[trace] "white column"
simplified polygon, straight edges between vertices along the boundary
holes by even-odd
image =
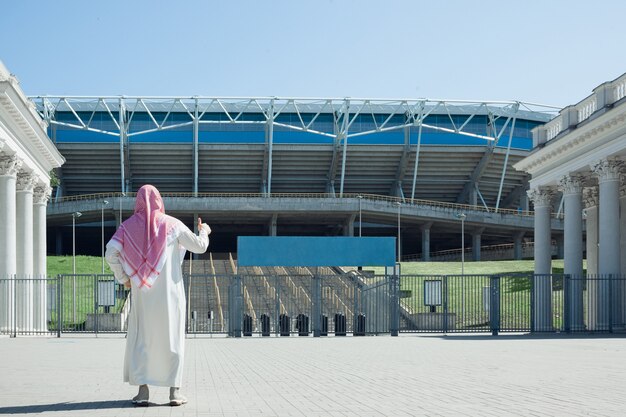
[[[49,186],[40,184],[34,188],[33,203],[33,257],[34,261],[33,268],[34,283],[33,294],[34,315],[33,326],[35,331],[48,331],[47,324],[48,319],[47,314],[47,246],[46,223],[46,206],[52,190]]]
[[[598,271],[598,190],[596,186],[592,187],[584,188],[583,195],[586,217],[586,246],[587,268],[587,294],[588,308],[587,306],[588,315],[587,326],[588,330],[598,330],[598,299],[599,289],[597,277]]]
[[[620,268],[621,298],[622,312],[621,324],[626,324],[626,282],[624,281],[626,278],[626,175],[622,175],[620,190],[620,257],[621,261]]]
[[[554,190],[547,187],[538,187],[528,191],[529,198],[533,201],[535,210],[534,235],[534,249],[535,271],[534,282],[534,331],[553,331],[552,318],[552,289],[551,268],[551,221],[552,199],[554,195]]]
[[[597,187],[588,187],[583,190],[583,196],[585,205],[586,219],[586,244],[587,266],[587,275],[595,277],[598,273],[598,192]]]
[[[17,271],[16,246],[16,176],[22,161],[15,156],[7,156],[0,153],[0,281],[0,301],[0,329],[6,330],[12,327],[14,322],[13,318],[14,306],[14,283],[13,279]]]
[[[18,328],[23,331],[33,331],[33,274],[33,191],[36,181],[36,177],[27,172],[20,172],[17,177],[16,219],[17,223],[17,269],[16,308],[17,316],[16,321]]]
[[[616,276],[620,273],[620,233],[616,223],[619,218],[619,193],[621,161],[609,159],[604,159],[597,162],[592,168],[595,173],[598,177],[599,187],[599,247],[598,270],[599,274],[604,275],[612,274]]]
[[[620,173],[622,161],[614,159],[602,159],[593,165],[592,169],[598,177],[599,189],[599,210],[598,215],[599,227],[598,273],[601,280],[600,285],[599,304],[603,307],[599,319],[599,325],[610,327],[611,323],[622,316],[619,301],[619,296],[621,292],[617,278],[620,272],[620,264],[619,197]]]
[[[564,202],[564,273],[569,275],[569,311],[570,329],[575,331],[584,329],[583,313],[583,253],[582,212],[582,191],[583,177],[576,175],[567,175],[560,179],[559,188],[563,192]]]

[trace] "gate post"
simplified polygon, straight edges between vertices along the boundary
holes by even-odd
[[[242,312],[243,304],[241,288],[241,277],[238,275],[234,275],[229,288],[229,301],[230,319],[229,321],[230,337],[241,337],[243,316]]]
[[[536,328],[535,323],[535,286],[536,276],[534,273],[529,276],[531,289],[530,290],[530,307],[531,333],[534,333]]]
[[[493,336],[497,336],[500,329],[500,276],[492,276],[490,280],[491,293],[489,314],[490,318],[490,325]]]
[[[63,297],[62,296],[62,279],[60,273],[57,277],[57,290],[56,299],[57,333],[57,338],[61,338],[62,328],[62,305],[61,305]]]
[[[390,317],[390,323],[389,327],[391,336],[398,336],[399,330],[399,283],[400,277],[397,272],[390,276],[389,275],[390,295],[389,299]]]
[[[313,312],[312,310],[313,318],[312,322],[313,328],[313,337],[320,337],[321,333],[321,323],[322,305],[321,294],[322,278],[319,274],[319,269],[318,269],[312,279],[313,281]]]
[[[573,313],[572,309],[574,307],[572,303],[573,297],[570,292],[572,287],[571,285],[570,278],[571,278],[570,274],[563,274],[563,293],[564,297],[563,304],[563,330],[567,333],[571,333],[571,321]]]
[[[443,279],[443,292],[442,296],[443,300],[442,299],[443,309],[443,332],[447,334],[448,328],[448,276],[444,274]]]

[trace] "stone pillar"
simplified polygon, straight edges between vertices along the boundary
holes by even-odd
[[[622,161],[614,159],[602,159],[593,165],[592,169],[598,177],[599,189],[599,209],[598,213],[599,229],[598,272],[600,280],[599,297],[598,303],[604,307],[599,313],[599,325],[608,329],[616,320],[622,316],[619,297],[621,293],[620,282],[617,278],[620,272],[620,264],[619,197],[620,172]]]
[[[538,187],[528,191],[529,198],[533,201],[535,210],[534,235],[534,247],[535,273],[533,286],[534,288],[534,297],[533,302],[535,307],[534,322],[532,325],[533,331],[553,331],[552,308],[552,290],[551,267],[551,221],[552,199],[555,191],[547,187]]]
[[[597,187],[588,187],[583,189],[583,198],[585,206],[586,230],[586,247],[587,269],[587,292],[588,310],[587,326],[588,330],[598,330],[598,309],[599,281],[597,280],[598,268],[598,191]]]
[[[17,177],[16,212],[17,227],[16,250],[17,265],[16,300],[16,310],[17,314],[16,321],[18,329],[25,331],[33,331],[33,325],[33,234],[33,190],[37,178],[30,173],[24,172],[20,172]]]
[[[420,227],[421,232],[422,252],[422,261],[426,262],[430,262],[430,230],[432,226],[433,222],[428,222]]]
[[[480,261],[481,259],[481,237],[484,230],[484,228],[479,228],[481,229],[475,230],[472,234],[472,255],[473,261]]]
[[[273,214],[270,220],[269,225],[269,231],[268,235],[271,236],[277,236],[277,214]]]
[[[592,167],[594,172],[598,176],[599,188],[599,211],[598,215],[599,221],[599,237],[598,272],[601,275],[607,275],[611,274],[617,276],[620,272],[620,231],[615,222],[619,219],[619,195],[621,160],[604,159],[599,161]]]
[[[528,194],[522,194],[520,197],[520,208],[524,211],[526,212],[529,211],[529,199],[527,195]]]
[[[621,296],[622,314],[621,323],[626,325],[626,282],[623,280],[626,280],[626,175],[622,175],[622,178],[620,188],[620,260],[621,258],[620,269]]]
[[[0,329],[6,330],[13,327],[14,299],[14,279],[17,271],[16,244],[17,233],[16,228],[16,179],[17,173],[23,162],[15,156],[8,156],[0,154],[0,281],[0,312]]]
[[[525,232],[521,231],[523,232],[518,232],[514,234],[513,238],[514,242],[513,255],[514,260],[522,260],[523,258],[523,239]]]
[[[51,189],[49,186],[40,184],[34,188],[33,201],[33,257],[34,261],[33,268],[33,275],[35,279],[33,291],[33,324],[34,330],[40,332],[48,330],[47,325],[47,265],[46,206],[51,194]]]
[[[556,259],[564,259],[564,238],[563,234],[557,234],[554,236],[554,240],[556,245]]]
[[[598,191],[597,187],[589,187],[584,189],[583,194],[586,217],[586,248],[587,270],[587,275],[595,277],[598,273]]]
[[[63,255],[63,239],[62,228],[60,227],[56,227],[55,230],[55,253],[58,257],[59,256]]]
[[[584,286],[583,275],[583,247],[582,216],[582,199],[583,177],[576,175],[567,175],[560,179],[559,188],[563,192],[564,204],[564,274],[568,275],[569,283],[569,292],[568,296],[569,300],[568,312],[570,329],[574,331],[579,331],[584,329],[583,290]]]
[[[351,214],[346,221],[345,225],[344,226],[344,236],[349,237],[354,237],[354,223],[356,218],[356,214]]]

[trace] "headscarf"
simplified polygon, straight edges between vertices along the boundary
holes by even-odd
[[[174,218],[165,214],[163,202],[158,190],[153,185],[143,185],[137,193],[134,214],[128,219],[122,223],[112,238],[110,243],[118,248],[123,269],[137,287],[146,290],[150,289],[159,275],[167,258],[166,253],[166,248],[168,241],[168,236],[180,222]]]

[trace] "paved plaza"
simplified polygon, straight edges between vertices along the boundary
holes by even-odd
[[[620,416],[626,415],[626,339],[619,337],[500,336],[452,335],[405,335],[398,337],[259,338],[241,339],[215,338],[187,339],[183,390],[190,402],[182,407],[168,407],[168,388],[151,388],[151,405],[146,408],[134,408],[129,401],[137,389],[121,382],[122,364],[125,340],[118,336],[40,338],[0,338],[0,414],[63,416],[415,416]]]

